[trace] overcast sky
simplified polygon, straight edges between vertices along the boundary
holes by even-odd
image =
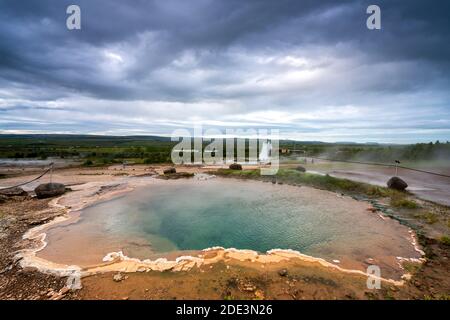
[[[399,1],[321,1],[317,0],[275,1],[224,0],[156,1],[133,0],[129,1],[0,0],[0,133],[78,133],[128,135],[145,134],[170,135],[177,128],[192,128],[193,123],[202,124],[206,128],[279,129],[282,137],[303,140],[407,143],[450,139],[450,2],[417,0]],[[381,6],[382,30],[367,30],[366,25],[366,9],[371,3]],[[66,30],[66,9],[69,4],[78,4],[81,8],[81,30]]]

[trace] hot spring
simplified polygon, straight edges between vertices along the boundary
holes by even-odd
[[[346,267],[363,269],[368,260],[390,269],[398,268],[396,257],[418,257],[411,243],[411,236],[407,228],[390,219],[383,219],[376,213],[368,211],[369,204],[338,195],[334,193],[311,188],[232,179],[217,178],[201,181],[195,179],[168,181],[154,179],[146,186],[138,188],[120,197],[93,205],[79,212],[68,222],[53,226],[46,230],[48,246],[37,255],[55,262],[85,266],[98,264],[108,252],[123,251],[126,256],[142,259],[164,257],[174,257],[190,254],[209,247],[220,246],[226,248],[249,249],[261,252],[276,248],[297,250],[305,254],[336,262]]]

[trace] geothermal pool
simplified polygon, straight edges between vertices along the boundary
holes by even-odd
[[[367,203],[358,201],[329,192],[310,188],[230,179],[216,178],[203,181],[193,179],[170,181],[153,179],[152,183],[117,198],[91,206],[75,214],[72,220],[46,229],[48,246],[38,255],[56,262],[86,266],[101,262],[106,253],[122,250],[126,256],[142,259],[146,258],[173,257],[194,253],[199,250],[219,245],[226,248],[250,249],[262,252],[276,248],[297,250],[303,253],[331,261],[338,260],[342,265],[354,268],[363,268],[364,260],[371,259],[379,264],[396,268],[396,256],[409,257],[419,257],[411,243],[411,236],[407,228],[390,219],[383,219],[376,213],[369,212]]]

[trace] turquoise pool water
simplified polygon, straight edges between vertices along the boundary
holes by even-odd
[[[73,263],[95,259],[99,260],[108,252],[122,250],[129,256],[141,258],[154,258],[169,253],[203,249],[215,246],[228,248],[251,249],[262,252],[275,248],[292,249],[308,254],[329,259],[345,259],[349,257],[361,260],[379,255],[397,255],[412,254],[413,250],[405,228],[390,220],[386,221],[367,211],[368,204],[340,197],[333,193],[308,188],[249,181],[240,181],[218,178],[205,181],[188,180],[168,181],[158,181],[151,185],[140,188],[122,197],[89,207],[82,212],[78,222],[67,225],[54,227],[48,231],[48,246],[43,253],[57,260]]]

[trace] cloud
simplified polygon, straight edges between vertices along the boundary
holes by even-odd
[[[279,128],[284,136],[301,140],[407,142],[450,139],[450,97],[450,25],[447,15],[450,5],[443,1],[432,6],[421,0],[404,2],[378,1],[382,11],[382,31],[369,31],[365,26],[367,1],[223,1],[201,0],[189,2],[181,1],[136,1],[132,3],[121,1],[22,1],[4,0],[0,7],[0,132],[58,132],[120,134],[170,134],[173,128],[190,127],[193,122],[220,129],[239,126],[247,127]],[[65,28],[66,7],[73,2],[81,6],[82,30],[70,31]]]

